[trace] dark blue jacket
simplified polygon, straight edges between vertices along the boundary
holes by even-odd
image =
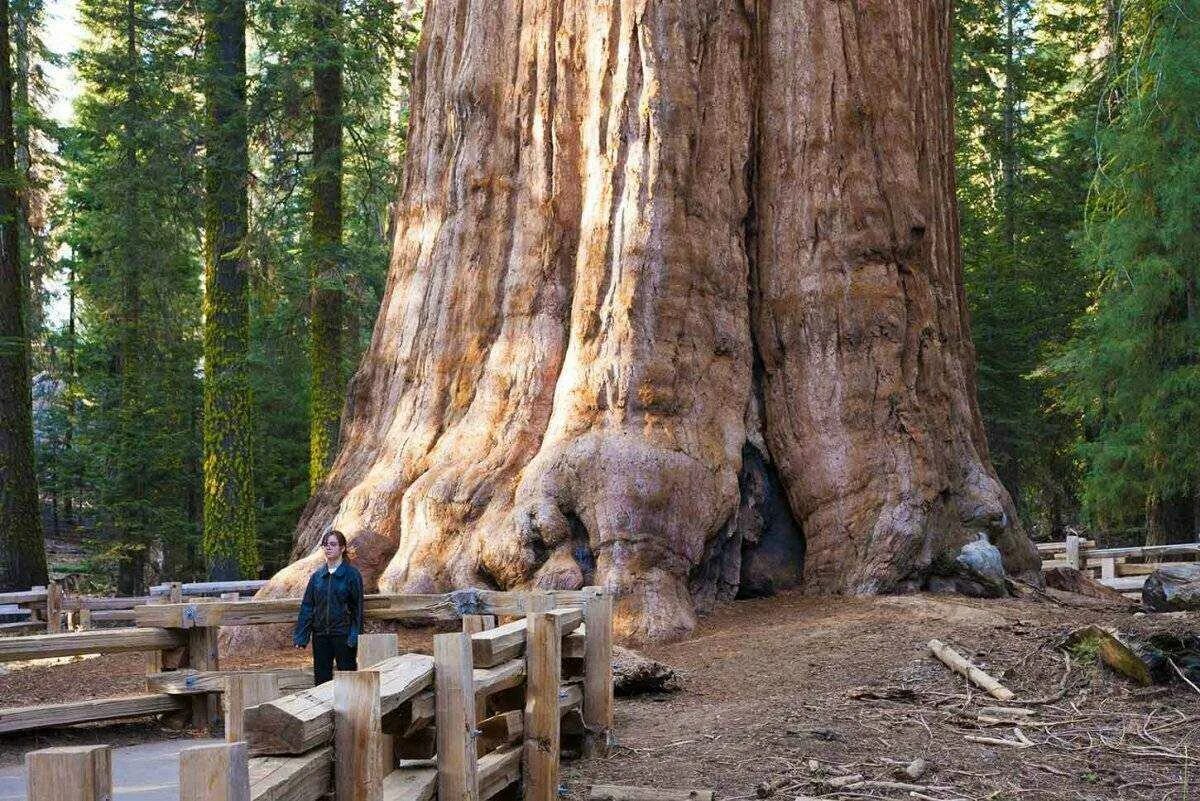
[[[358,570],[343,559],[332,575],[324,564],[313,573],[307,585],[293,637],[295,645],[302,647],[308,644],[311,634],[334,635],[345,635],[349,647],[356,647],[358,636],[362,629],[363,613],[363,580]]]

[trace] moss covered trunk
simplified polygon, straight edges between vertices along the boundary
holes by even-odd
[[[471,585],[506,587],[604,585],[617,595],[617,630],[629,640],[679,637],[693,626],[695,610],[722,599],[800,585],[814,593],[865,593],[919,589],[981,533],[993,540],[1010,572],[1037,577],[1038,559],[988,461],[978,409],[958,250],[953,185],[948,1],[811,0],[537,0],[466,3],[429,2],[416,64],[408,154],[389,283],[372,342],[350,389],[339,457],[300,523],[295,564],[278,574],[264,595],[297,594],[319,556],[311,551],[321,527],[333,523],[348,533],[367,582],[386,591],[429,592]]]
[[[310,412],[310,486],[314,491],[327,473],[336,451],[338,428],[345,390],[342,367],[343,303],[341,256],[343,225],[342,200],[342,95],[341,0],[318,0],[313,3],[314,71],[313,144],[311,198],[311,235],[313,252],[311,302],[311,350],[312,382]]]
[[[258,563],[252,473],[252,437],[250,413],[248,261],[246,257],[248,156],[246,105],[245,0],[204,0],[204,90],[206,107],[205,150],[205,224],[204,377],[203,412],[204,550],[211,578],[224,579],[255,575]]]

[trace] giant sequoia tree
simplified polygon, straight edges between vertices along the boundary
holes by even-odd
[[[321,529],[332,523],[349,535],[367,581],[385,591],[427,592],[466,586],[608,587],[618,594],[618,628],[632,640],[678,636],[694,623],[694,604],[801,581],[809,592],[869,593],[917,589],[967,542],[986,532],[1013,573],[1036,572],[1038,561],[990,464],[975,397],[974,362],[962,292],[955,214],[946,0],[849,0],[549,0],[458,2],[429,2],[414,74],[409,147],[388,287],[370,347],[350,388],[338,457],[300,522],[295,563],[277,575],[265,595],[297,594],[319,555],[309,553]]]

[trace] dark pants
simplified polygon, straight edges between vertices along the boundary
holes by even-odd
[[[332,680],[335,659],[338,671],[357,671],[357,649],[347,645],[347,635],[333,635],[313,634],[312,643],[314,666],[314,685],[319,685]]]

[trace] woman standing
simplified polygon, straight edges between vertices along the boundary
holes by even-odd
[[[363,580],[358,570],[350,564],[346,555],[347,544],[345,536],[338,530],[328,530],[323,537],[322,545],[326,563],[313,574],[306,588],[293,638],[296,649],[305,647],[312,636],[315,686],[332,680],[334,661],[341,672],[357,670],[357,642],[363,619]]]

